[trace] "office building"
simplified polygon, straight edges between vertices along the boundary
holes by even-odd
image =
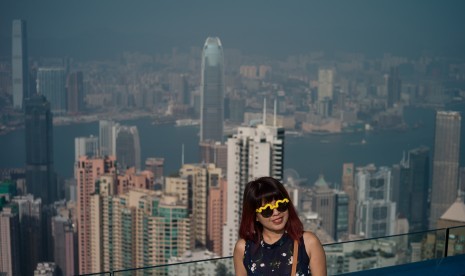
[[[238,228],[239,227],[243,193],[246,183],[259,177],[264,176],[270,176],[282,181],[283,177],[284,155],[284,128],[275,125],[271,126],[266,125],[266,120],[263,120],[264,124],[258,125],[254,127],[239,127],[236,134],[229,138],[227,142],[228,151],[227,176],[227,220],[223,229],[223,252],[222,256],[231,256],[238,237]]]
[[[135,167],[137,171],[141,169],[141,155],[140,142],[138,130],[136,126],[118,126],[116,134],[116,156],[118,163],[118,168],[124,170],[131,167]]]
[[[348,213],[350,201],[349,196],[343,191],[335,191],[335,204],[336,208],[335,209],[335,228],[334,232],[335,234],[334,238],[336,241],[343,240],[347,240],[349,236],[349,226],[348,222],[349,220]]]
[[[28,60],[27,37],[27,26],[25,20],[13,20],[12,27],[12,81],[13,107],[19,109],[23,109],[24,100],[30,97],[29,92],[29,65]]]
[[[396,204],[391,201],[391,172],[389,168],[385,167],[381,167],[377,170],[374,165],[367,165],[369,166],[357,168],[357,172],[355,178],[355,182],[357,194],[356,233],[367,238],[387,236],[395,234],[395,226]]]
[[[53,131],[52,114],[50,110],[50,104],[43,95],[35,95],[27,100],[25,105],[25,125],[26,171],[26,178],[27,192],[37,197],[42,199],[42,203],[47,205],[53,202],[57,199],[57,189],[56,178],[54,170],[53,145]]]
[[[76,137],[75,140],[75,160],[77,161],[81,155],[82,156],[95,157],[99,156],[98,139],[99,138],[92,135],[88,136],[90,137]]]
[[[336,234],[335,229],[336,231],[336,199],[335,194],[332,189],[331,190],[321,174],[319,178],[313,185],[312,211],[318,213],[321,219],[321,226],[333,239]]]
[[[433,163],[431,201],[429,227],[435,228],[438,219],[457,198],[458,186],[459,157],[460,147],[461,116],[459,112],[439,111],[436,114],[436,118]]]
[[[77,182],[77,201],[78,235],[79,253],[78,257],[79,261],[79,273],[82,274],[102,271],[101,270],[93,271],[94,263],[91,252],[92,248],[91,238],[93,238],[91,231],[92,224],[91,219],[91,209],[90,205],[91,201],[91,195],[95,193],[97,180],[103,175],[106,174],[112,175],[112,177],[116,177],[116,159],[112,156],[98,157],[90,158],[86,156],[81,156],[75,166],[75,178]]]
[[[76,114],[83,111],[84,107],[84,92],[83,77],[83,73],[79,71],[80,72],[76,72],[70,73],[67,77],[66,85],[67,95],[67,110],[69,114]]]
[[[52,68],[39,68],[37,74],[37,93],[43,95],[50,103],[51,111],[56,115],[61,115],[66,114],[67,110],[67,103],[65,71],[63,68],[54,67]]]
[[[224,65],[223,48],[220,39],[216,37],[208,37],[204,45],[202,55],[201,82],[201,91],[200,132],[200,141],[210,140],[223,142],[224,101]]]
[[[403,159],[397,168],[393,166],[393,174],[396,169],[397,171],[396,176],[393,175],[393,188],[392,196],[393,201],[397,203],[397,212],[399,216],[408,220],[410,232],[415,232],[427,230],[428,224],[428,202],[429,176],[429,167],[430,163],[429,154],[429,149],[425,147],[421,147],[408,151],[407,159],[403,158]]]
[[[153,157],[151,158],[147,158],[145,162],[145,170],[147,170],[151,171],[154,175],[154,179],[157,180],[161,179],[164,175],[164,158],[159,158]]]

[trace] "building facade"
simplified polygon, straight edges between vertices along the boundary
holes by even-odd
[[[37,90],[38,94],[44,95],[50,103],[51,111],[56,115],[61,115],[67,113],[67,104],[66,83],[65,69],[56,67],[52,68],[39,68],[37,74]]]
[[[459,112],[438,111],[436,114],[436,123],[434,147],[432,182],[430,221],[429,222],[430,228],[435,228],[437,221],[441,216],[457,198],[458,184],[460,140],[461,116]]]
[[[238,227],[239,227],[243,193],[246,183],[259,177],[264,176],[270,176],[282,181],[283,177],[284,157],[284,128],[275,126],[258,125],[254,127],[239,127],[236,134],[229,138],[227,142],[228,151],[227,176],[227,207],[226,222],[223,229],[223,256],[231,256],[238,237]]]
[[[26,178],[27,192],[32,194],[36,197],[41,198],[43,203],[48,204],[54,202],[57,198],[57,189],[56,178],[54,170],[53,131],[52,115],[49,103],[43,95],[35,95],[26,101],[25,112],[25,135],[26,157]]]

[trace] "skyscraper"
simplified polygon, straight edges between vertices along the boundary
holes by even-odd
[[[395,230],[395,224],[396,204],[391,201],[391,172],[389,168],[385,167],[380,167],[378,171],[374,165],[370,165],[362,168],[357,168],[355,182],[357,189],[357,212],[356,233],[365,235],[367,238],[393,235]]]
[[[27,38],[27,32],[26,21],[22,20],[13,20],[12,31],[12,74],[13,96],[13,106],[16,108],[21,109],[23,108],[24,100],[29,97],[29,70],[28,61]]]
[[[336,197],[334,191],[330,189],[323,176],[321,174],[319,178],[315,183],[313,187],[312,206],[312,211],[317,212],[322,219],[321,227],[334,239],[336,232]]]
[[[410,232],[423,231],[427,229],[427,207],[429,180],[429,149],[425,147],[421,147],[409,151],[407,160],[403,159],[398,169],[397,178],[393,184],[398,187],[393,187],[393,199],[397,204],[397,213],[408,219]]]
[[[461,117],[460,113],[448,111],[437,111],[436,116],[435,137],[434,148],[433,167],[430,220],[429,223],[430,228],[435,228],[438,220],[443,213],[454,203],[457,197],[458,185],[459,157],[460,147],[460,139]]]
[[[57,193],[56,178],[54,170],[53,149],[53,132],[52,115],[49,102],[41,95],[35,95],[26,101],[25,112],[25,125],[26,159],[26,183],[28,192],[41,199],[43,204],[49,204],[53,202],[57,199]]]
[[[215,37],[208,37],[203,48],[202,57],[201,80],[201,110],[200,118],[201,122],[200,141],[210,140],[219,141],[223,141],[224,98],[224,61],[222,44],[219,38]]]
[[[346,193],[349,199],[348,208],[348,234],[355,234],[355,225],[356,203],[356,195],[354,183],[354,163],[344,163],[343,165],[342,184],[344,192]]]
[[[51,111],[55,114],[65,114],[67,110],[67,102],[65,82],[65,70],[62,68],[39,68],[37,74],[37,90],[38,94],[44,95],[50,103]]]
[[[283,178],[284,154],[284,128],[275,126],[259,125],[255,127],[239,127],[236,134],[229,138],[227,142],[228,151],[227,176],[227,204],[228,206],[226,223],[223,229],[223,256],[231,256],[237,239],[243,192],[247,182],[262,176],[271,176],[281,181]]]

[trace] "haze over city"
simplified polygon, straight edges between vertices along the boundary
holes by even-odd
[[[243,195],[247,182],[268,175],[283,183],[306,231],[312,231],[324,245],[329,275],[412,264],[425,270],[434,263],[449,267],[442,258],[459,255],[458,264],[465,262],[465,105],[465,1],[264,1],[125,1],[121,0],[75,1],[0,1],[0,275],[70,275],[139,269],[150,275],[233,275],[232,254],[239,235]],[[195,261],[225,257],[221,261],[200,263]],[[456,271],[464,274],[463,265]],[[193,261],[188,265],[174,264]]]
[[[465,45],[464,25],[465,19],[462,15],[465,8],[463,1],[301,1],[250,1],[228,2],[206,1],[139,1],[135,3],[117,0],[66,2],[53,0],[40,2],[28,0],[20,1],[5,0],[1,2],[0,37],[0,56],[7,56],[11,47],[9,38],[11,20],[20,18],[29,21],[29,47],[31,56],[65,56],[89,58],[107,57],[126,51],[139,51],[152,54],[170,52],[173,47],[185,48],[201,45],[207,36],[219,36],[228,49],[239,49],[249,54],[283,57],[315,51],[345,51],[379,55],[388,52],[393,54],[418,56],[424,50],[439,54],[463,56]]]

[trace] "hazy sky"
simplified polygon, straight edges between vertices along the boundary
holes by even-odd
[[[110,56],[123,51],[140,51],[149,53],[168,52],[174,46],[186,49],[191,46],[202,46],[207,36],[219,36],[225,48],[236,48],[248,53],[281,56],[317,50],[331,51],[336,50],[354,51],[375,54],[390,52],[395,54],[410,55],[426,50],[436,53],[465,56],[465,1],[393,0],[378,1],[374,0],[314,1],[305,0],[297,1],[254,0],[240,1],[176,1],[82,0],[78,1],[64,0],[0,0],[0,57],[10,57],[11,39],[11,20],[19,18],[27,20],[28,30],[29,51],[31,56],[49,56],[96,57],[102,55]]]

